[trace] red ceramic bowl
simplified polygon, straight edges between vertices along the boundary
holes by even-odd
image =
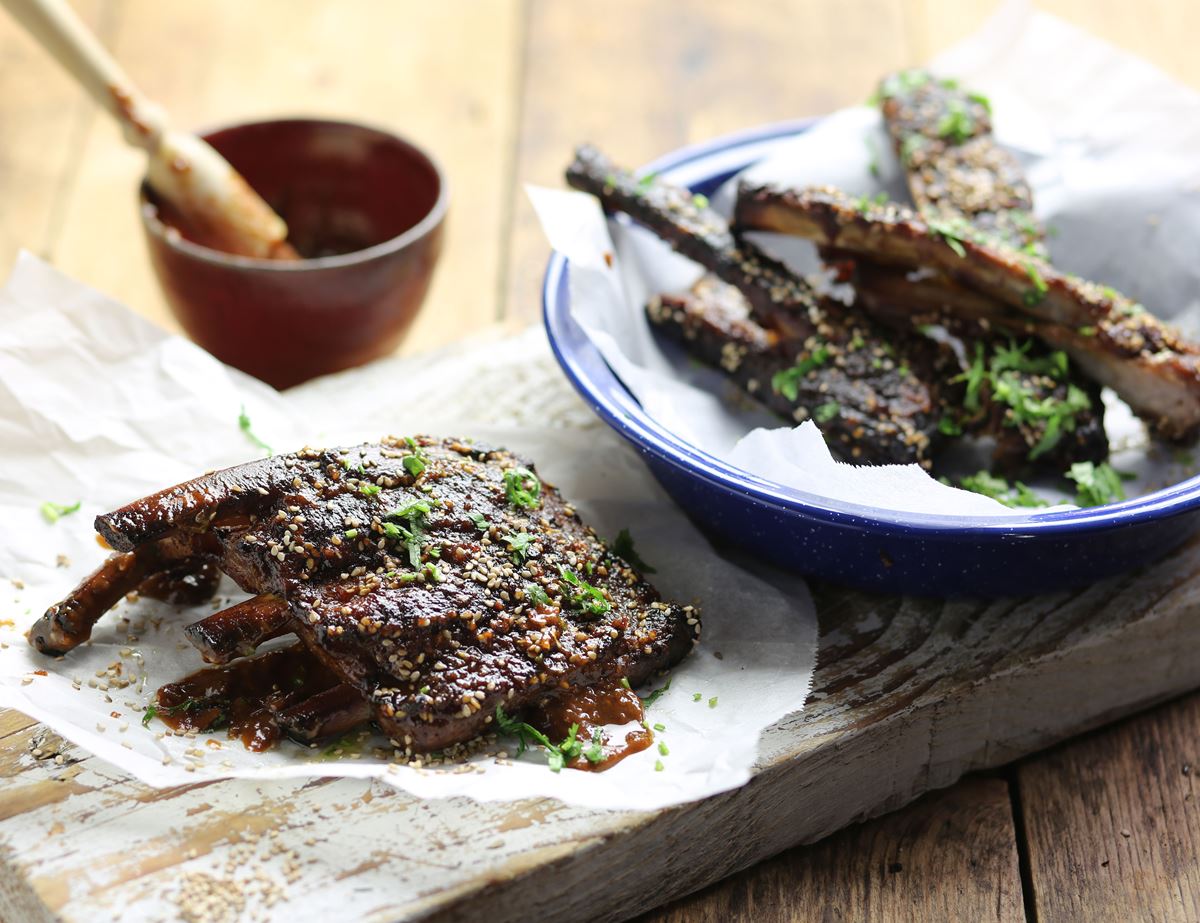
[[[448,196],[442,173],[431,158],[409,142],[383,131],[351,123],[311,119],[283,119],[224,127],[202,135],[289,224],[289,240],[306,258],[296,262],[254,259],[220,252],[189,239],[173,216],[144,183],[141,192],[141,212],[152,265],[176,318],[190,337],[216,357],[281,389],[323,374],[358,365],[392,352],[406,334],[425,297],[441,247]]]

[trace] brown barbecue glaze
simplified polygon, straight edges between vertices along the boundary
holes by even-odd
[[[628,756],[648,748],[654,740],[654,735],[646,725],[642,701],[637,694],[617,681],[610,680],[586,687],[575,687],[541,701],[525,715],[525,721],[542,732],[552,741],[563,741],[576,727],[576,738],[583,746],[583,753],[565,764],[571,768],[592,771],[604,771]],[[586,756],[594,741],[600,745],[599,759],[593,761]]]
[[[556,689],[624,678],[634,685],[685,656],[698,636],[699,620],[692,608],[665,603],[645,580],[605,546],[552,487],[538,484],[530,463],[510,453],[458,440],[421,437],[339,449],[308,449],[205,475],[97,518],[97,529],[115,549],[162,546],[206,552],[247,592],[286,599],[292,629],[323,663],[368,702],[371,716],[402,749],[421,753],[463,742],[489,729],[499,705],[516,715]],[[83,641],[103,608],[73,621],[58,651]]]
[[[238,739],[250,750],[263,751],[273,747],[282,733],[277,713],[339,685],[338,677],[310,654],[301,643],[224,666],[202,669],[179,681],[163,685],[155,695],[155,715],[173,729],[206,731],[226,727],[230,737]]]

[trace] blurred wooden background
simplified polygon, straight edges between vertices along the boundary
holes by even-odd
[[[429,303],[404,349],[415,352],[495,324],[519,325],[536,319],[545,247],[520,189],[524,180],[555,185],[574,143],[594,139],[622,161],[636,164],[685,143],[763,122],[816,114],[865,99],[882,72],[922,60],[977,27],[995,7],[993,0],[778,0],[756,3],[509,0],[371,2],[75,0],[78,9],[144,89],[188,128],[283,114],[322,114],[372,122],[403,133],[435,152],[450,176],[453,198],[446,251]],[[1192,765],[1200,766],[1200,697],[1167,706],[989,777],[970,779],[892,815],[779,857],[652,916],[672,922],[819,919],[1200,920],[1200,825],[1193,798]],[[133,201],[142,161],[38,48],[0,14],[0,265],[23,246],[165,326],[174,327],[150,272]],[[1200,5],[1192,0],[1044,0],[1037,5],[1149,59],[1183,82],[1200,88]]]

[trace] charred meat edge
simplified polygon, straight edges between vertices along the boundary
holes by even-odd
[[[1003,306],[1004,323],[1020,326],[1022,321],[1044,342],[1067,353],[1090,377],[1113,388],[1161,439],[1182,443],[1194,441],[1200,432],[1200,349],[1128,298],[1108,288],[1059,271],[1044,260],[1011,250],[961,221],[932,227],[907,209],[897,205],[856,204],[838,190],[823,187],[801,190],[749,185],[739,191],[736,222],[739,229],[770,231],[804,237],[824,246],[863,255],[875,262],[906,268],[930,267]]]
[[[842,392],[840,403],[861,421],[862,436],[852,436],[858,428],[835,434],[834,448],[843,458],[885,458],[892,461],[929,463],[937,422],[928,378],[923,378],[919,339],[879,330],[869,318],[841,304],[820,298],[804,280],[748,243],[737,243],[726,221],[691,191],[654,177],[640,179],[618,167],[594,147],[581,146],[565,175],[570,186],[595,195],[606,209],[623,213],[649,229],[678,251],[742,293],[754,320],[792,350],[793,364],[813,365],[806,376],[816,392]],[[803,408],[810,414],[832,399],[824,398],[816,405]],[[822,363],[812,363],[813,356],[826,356]]]

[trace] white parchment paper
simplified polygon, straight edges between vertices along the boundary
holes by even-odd
[[[1037,214],[1051,230],[1052,260],[1061,268],[1119,289],[1195,336],[1200,327],[1200,158],[1200,96],[1146,63],[1020,1],[1006,6],[977,34],[932,61],[932,70],[988,94],[993,104],[997,140],[1018,154],[1033,187]],[[528,193],[551,245],[568,257],[572,313],[613,368],[653,418],[700,449],[770,481],[823,497],[895,511],[990,516],[1030,515],[976,494],[945,487],[916,466],[851,466],[832,461],[813,421],[792,429],[746,399],[719,372],[699,367],[674,346],[658,344],[642,311],[650,294],[686,290],[702,272],[649,233],[621,219],[605,221],[596,201],[581,193],[530,187]],[[710,197],[716,210],[730,214],[739,179],[799,185],[832,184],[855,196],[886,192],[892,200],[909,202],[903,174],[876,109],[865,105],[832,113],[804,135],[765,146],[765,156]],[[1167,452],[1149,442],[1143,426],[1111,391],[1105,394],[1113,466],[1137,476],[1125,486],[1130,496],[1152,492],[1196,473],[1192,454]],[[805,274],[819,268],[813,246],[803,241],[758,233],[751,238]],[[1070,500],[1056,481],[1035,484],[1048,501]]]
[[[208,778],[376,777],[423,797],[464,795],[484,801],[546,796],[592,807],[651,809],[688,801],[741,785],[749,778],[761,730],[804,704],[816,651],[816,619],[805,583],[783,575],[754,573],[720,557],[668,499],[630,448],[586,412],[555,367],[541,330],[439,356],[391,360],[311,383],[284,395],[224,366],[188,342],[161,332],[123,308],[24,254],[0,299],[0,705],[16,708],[152,786],[170,786]],[[395,765],[382,738],[314,751],[286,742],[267,754],[250,753],[222,732],[190,738],[167,734],[159,722],[140,722],[156,688],[204,666],[182,633],[183,626],[243,597],[228,580],[214,604],[180,608],[149,600],[122,603],[96,627],[92,642],[57,660],[39,655],[25,643],[24,630],[104,558],[91,525],[95,515],[170,484],[261,454],[237,426],[243,404],[259,437],[280,450],[362,441],[391,433],[425,432],[476,436],[526,453],[605,536],[629,527],[663,594],[704,608],[703,643],[672,675],[671,687],[648,711],[668,752],[644,750],[603,773],[551,772],[537,752],[515,761],[486,756],[446,769]],[[46,500],[83,507],[51,525],[38,512]],[[516,741],[501,742],[512,756]]]

